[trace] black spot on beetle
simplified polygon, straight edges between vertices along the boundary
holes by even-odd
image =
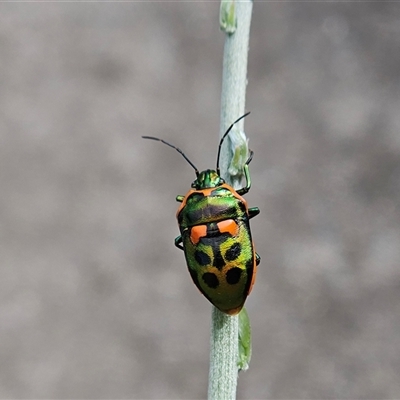
[[[196,192],[189,195],[187,200],[194,201],[198,201],[205,197],[204,193],[200,192]]]
[[[188,208],[185,207],[185,211],[183,211],[186,217],[191,224],[196,224],[200,221],[211,220],[219,217],[220,216],[225,215],[228,209],[224,206],[207,204],[206,202],[202,200],[204,196],[202,197],[196,194],[196,197],[193,198],[194,194],[190,198],[190,207]],[[234,208],[232,208],[232,212],[236,212]]]
[[[217,276],[213,273],[211,273],[207,272],[202,275],[202,278],[205,284],[211,288],[214,289],[218,287],[219,286],[219,282]]]
[[[200,264],[202,266],[206,266],[210,264],[211,262],[209,255],[204,252],[200,250],[196,250],[194,254],[195,259],[199,265]]]
[[[212,265],[218,269],[219,270],[221,270],[225,265],[226,264],[224,259],[223,258],[220,250],[219,247],[213,247],[214,258],[213,263]]]
[[[238,283],[240,279],[242,272],[242,270],[241,269],[237,267],[232,267],[234,268],[229,269],[226,274],[226,280],[228,284],[233,285]]]
[[[241,246],[239,242],[236,242],[226,251],[225,256],[225,257],[227,261],[232,261],[239,257],[241,250]]]

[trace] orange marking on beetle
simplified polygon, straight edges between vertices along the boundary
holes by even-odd
[[[238,234],[238,226],[236,222],[232,219],[226,219],[228,220],[224,220],[217,223],[218,228],[221,233],[225,233],[226,232],[232,235],[233,236],[237,236]]]
[[[207,233],[207,226],[205,225],[199,225],[197,226],[193,226],[191,230],[190,237],[191,242],[194,244],[198,244],[198,243],[202,237],[205,237]]]

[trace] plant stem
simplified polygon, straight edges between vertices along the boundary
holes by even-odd
[[[232,21],[232,9],[234,19],[236,16],[236,27],[231,24],[227,27],[225,23],[220,25],[226,32],[226,36],[224,48],[221,111],[220,138],[224,133],[229,125],[245,112],[245,96],[247,81],[247,59],[252,6],[252,0],[238,2],[222,0],[221,7],[229,7],[229,20]],[[208,396],[208,400],[232,400],[236,398],[236,391],[238,371],[238,316],[228,316],[213,307],[212,314],[210,362]],[[232,176],[228,172],[233,153],[226,140],[220,156],[221,176],[234,187],[240,184],[240,176]],[[231,144],[234,149],[238,146],[247,146],[246,139],[238,132],[243,130],[243,120],[241,120],[229,136]]]
[[[247,81],[247,66],[249,38],[252,8],[252,0],[242,1],[235,2],[237,21],[236,31],[232,34],[226,33],[224,49],[221,106],[220,136],[221,138],[228,126],[245,112],[245,101]],[[220,164],[223,178],[237,189],[241,182],[241,177],[233,176],[228,173],[229,165],[232,158],[232,152],[229,148],[228,144],[241,145],[241,138],[238,134],[238,131],[243,131],[244,120],[240,120],[235,126],[229,136],[229,140],[224,143],[221,153]]]

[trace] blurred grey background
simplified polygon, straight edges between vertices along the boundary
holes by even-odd
[[[215,166],[218,139],[222,57],[224,38],[218,27],[219,2],[139,3],[0,3],[0,232],[1,236],[0,323],[0,398],[66,398],[201,399],[207,394],[210,316],[211,307],[191,282],[182,253],[172,245],[177,232],[175,195],[185,194],[194,178],[193,171],[177,153],[161,144],[142,140],[141,135],[161,136],[182,148],[199,169]],[[253,186],[247,197],[250,206],[258,206],[262,213],[251,222],[255,242],[262,259],[254,289],[246,304],[253,327],[253,357],[249,371],[239,375],[238,397],[244,399],[400,399],[400,79],[400,6],[393,2],[344,3],[258,2],[254,3],[249,62],[246,131],[255,154],[251,167]]]

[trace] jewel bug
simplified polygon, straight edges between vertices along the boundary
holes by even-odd
[[[196,178],[187,194],[177,196],[176,200],[181,203],[176,214],[180,231],[180,235],[175,239],[175,246],[184,251],[187,265],[193,281],[202,294],[219,310],[229,315],[234,315],[240,312],[251,290],[255,280],[257,267],[260,262],[260,257],[255,251],[250,228],[249,220],[259,214],[259,209],[255,207],[249,208],[246,201],[242,196],[249,191],[251,184],[250,174],[248,166],[254,154],[251,150],[243,169],[246,184],[243,188],[236,190],[224,181],[220,174],[219,160],[222,144],[235,124],[250,113],[246,113],[238,119],[229,127],[220,140],[218,149],[216,170],[208,169],[201,172],[195,166],[179,148],[161,139],[149,135],[141,138],[159,141],[178,151],[191,166],[195,170]]]

